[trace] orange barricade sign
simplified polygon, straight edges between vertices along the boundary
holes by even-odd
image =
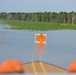
[[[47,35],[45,34],[35,34],[35,37],[36,49],[38,56],[40,57],[44,54],[45,50],[45,46],[47,39]]]
[[[35,43],[46,43],[47,37],[47,35],[45,34],[35,34]]]
[[[43,43],[46,39],[46,37],[42,34],[40,34],[37,38],[40,43]]]

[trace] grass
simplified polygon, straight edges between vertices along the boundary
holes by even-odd
[[[43,30],[41,31],[45,30],[43,31],[48,30],[61,30],[65,29],[76,30],[76,25],[66,24],[61,24],[48,22],[36,22],[26,21],[12,20],[6,20],[6,23],[10,25],[11,26],[13,26],[10,28],[20,30],[24,29],[37,30]]]

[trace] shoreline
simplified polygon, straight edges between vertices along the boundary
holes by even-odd
[[[56,23],[46,22],[37,22],[27,21],[13,20],[6,20],[2,23],[7,24],[12,27],[9,29],[22,30],[29,30],[36,31],[34,30],[39,31],[43,31],[56,30],[76,30],[76,25],[68,24],[64,24],[66,25]]]

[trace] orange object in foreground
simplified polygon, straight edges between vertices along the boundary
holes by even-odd
[[[21,61],[13,60],[7,60],[3,62],[0,68],[0,73],[15,73],[18,72],[16,73],[20,72],[19,73],[23,72],[23,67],[20,62]]]
[[[70,65],[68,69],[68,72],[76,72],[76,60],[74,60]]]
[[[37,40],[41,43],[43,43],[46,39],[46,37],[42,34],[40,34],[37,38]]]
[[[12,60],[7,60],[3,62],[0,68],[0,73],[6,73],[15,72],[14,65],[11,61]]]
[[[16,60],[11,61],[13,62],[15,70],[15,72],[23,72],[23,67],[20,61]]]

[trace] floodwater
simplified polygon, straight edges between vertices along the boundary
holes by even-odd
[[[21,63],[25,63],[33,61],[31,60],[35,61],[39,61],[39,55],[37,54],[38,50],[38,49],[34,42],[35,40],[35,34],[39,34],[42,33],[47,34],[47,42],[44,48],[42,48],[44,52],[42,52],[41,59],[42,61],[52,64],[59,66],[63,68],[66,68],[67,69],[69,65],[72,61],[76,59],[76,30],[63,30],[47,31],[37,31],[23,30],[19,30],[3,29],[9,26],[2,25],[0,22],[0,62],[1,64],[4,60],[9,59],[17,59],[21,61],[23,62]]]

